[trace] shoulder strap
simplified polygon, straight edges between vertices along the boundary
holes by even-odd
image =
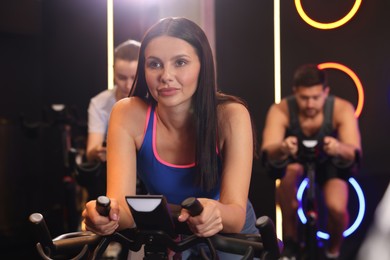
[[[286,99],[288,107],[289,119],[289,127],[288,127],[286,135],[291,135],[298,136],[300,133],[300,127],[298,115],[298,106],[296,100],[294,95],[287,97]]]
[[[327,135],[332,135],[334,131],[333,126],[333,119],[334,101],[334,97],[335,96],[331,95],[326,99],[324,106],[324,121],[322,127],[322,131],[321,131],[324,136]]]
[[[145,121],[145,125],[144,129],[145,133],[153,129],[154,119],[155,109],[155,105],[149,105],[147,112],[146,120]]]

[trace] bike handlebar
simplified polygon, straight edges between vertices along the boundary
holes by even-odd
[[[208,245],[213,260],[216,256],[215,250],[241,255],[246,259],[251,259],[255,256],[261,259],[277,259],[280,254],[280,245],[276,235],[274,226],[272,220],[264,215],[256,221],[256,227],[260,230],[260,235],[236,234],[217,234],[211,237],[206,238],[193,235],[189,235],[178,241],[174,238],[163,231],[159,230],[144,230],[137,228],[127,229],[116,232],[108,236],[100,236],[88,231],[68,233],[64,234],[52,239],[42,215],[38,213],[35,213],[30,216],[30,221],[36,226],[35,230],[39,237],[37,245],[37,250],[43,259],[55,259],[62,255],[66,255],[68,259],[79,259],[88,256],[88,259],[99,259],[111,241],[116,241],[122,244],[126,248],[133,251],[139,251],[143,245],[148,245],[152,244],[161,246],[177,252],[181,252],[201,243]],[[195,198],[190,198],[182,202],[182,207],[189,208],[190,214],[196,214],[191,210],[202,211],[202,205]],[[98,203],[107,202],[105,198],[100,198]]]
[[[71,260],[72,259],[80,259],[84,257],[88,252],[89,246],[95,246],[101,241],[101,237],[93,233],[88,231],[67,233],[59,236],[54,239],[52,239],[49,231],[43,216],[39,213],[34,213],[30,215],[29,219],[32,224],[34,224],[35,232],[38,236],[38,242],[36,246],[38,252],[43,259],[50,260],[52,256],[59,257],[63,255],[72,256]]]
[[[109,212],[110,212],[111,208],[110,206],[111,202],[109,198],[105,196],[99,196],[96,201],[96,209],[98,213],[102,216],[106,216],[105,217],[109,216]]]
[[[355,149],[355,156],[353,161],[345,161],[338,157],[329,156],[324,150],[324,143],[322,139],[316,139],[310,138],[304,139],[298,138],[298,151],[296,156],[290,156],[286,159],[281,161],[274,161],[269,159],[268,151],[263,149],[261,156],[261,161],[262,165],[266,168],[268,175],[273,179],[280,179],[284,177],[285,173],[285,169],[288,165],[288,164],[297,162],[303,165],[314,165],[319,163],[323,163],[327,161],[331,162],[336,168],[343,170],[349,170],[352,172],[356,171],[360,165],[361,154],[360,154],[359,150]]]
[[[188,197],[190,198],[185,199],[181,204],[182,207],[188,210],[191,216],[196,216],[201,214],[203,210],[203,207],[201,203],[197,199],[193,197]]]

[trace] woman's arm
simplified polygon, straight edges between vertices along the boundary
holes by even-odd
[[[246,210],[252,170],[253,156],[253,138],[250,114],[248,110],[242,105],[235,103],[230,103],[220,108],[220,132],[223,161],[222,181],[220,199],[221,204],[219,206],[221,213],[224,232],[230,232],[237,233],[241,231],[245,223],[246,215]]]
[[[109,124],[107,143],[107,197],[117,199],[119,210],[119,229],[128,228],[134,226],[134,222],[124,196],[136,195],[136,167],[137,145],[137,139],[140,143],[142,140],[147,106],[140,99],[134,98],[127,98],[117,102],[112,111]]]
[[[253,139],[251,121],[249,112],[243,105],[236,103],[226,103],[218,107],[219,126],[218,129],[218,138],[220,151],[222,155],[222,175],[220,197],[219,201],[205,198],[198,198],[203,206],[203,210],[201,215],[194,217],[190,217],[186,211],[182,210],[179,221],[187,221],[192,231],[198,236],[207,237],[211,236],[219,232],[234,233],[239,233],[242,229],[245,223],[246,217],[246,210],[252,169],[253,155]]]
[[[83,212],[84,221],[86,225],[86,229],[101,235],[107,235],[112,233],[117,229],[122,229],[129,228],[134,226],[134,222],[124,196],[135,195],[136,191],[136,151],[142,142],[144,125],[146,115],[147,105],[139,99],[135,98],[126,98],[116,103],[112,110],[109,125],[107,143],[107,195],[111,200],[111,210],[108,218],[99,215],[95,209],[96,205],[96,201],[91,201],[86,204],[86,208]]]
[[[253,154],[253,139],[251,121],[249,112],[243,105],[236,103],[226,103],[218,108],[219,125],[218,134],[220,151],[222,155],[222,177],[220,197],[220,201],[201,199],[205,211],[204,218],[215,219],[208,232],[203,232],[201,235],[205,236],[214,234],[221,231],[229,233],[239,233],[242,229],[245,223],[246,217],[246,210],[252,170]]]

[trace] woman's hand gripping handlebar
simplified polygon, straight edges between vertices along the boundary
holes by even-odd
[[[243,259],[251,259],[254,257],[258,257],[261,259],[278,259],[280,255],[280,249],[281,245],[277,238],[274,223],[268,216],[262,216],[256,220],[256,226],[259,230],[261,237],[255,234],[217,234],[209,238],[209,241],[213,248],[219,250],[230,253],[243,255]],[[200,215],[203,210],[202,204],[195,198],[191,197],[182,202],[181,206],[189,211],[190,215],[193,216]]]
[[[111,202],[109,198],[105,196],[99,196],[96,201],[96,209],[98,213],[102,216],[106,216],[105,217],[109,216],[110,211],[111,207],[110,206]]]
[[[82,228],[86,230],[94,232],[96,234],[103,236],[107,236],[114,233],[118,229],[119,225],[119,211],[118,204],[116,200],[111,201],[108,197],[104,196],[99,196],[96,200],[90,201],[86,204],[84,209],[82,213],[83,220],[83,224]]]
[[[203,210],[203,207],[201,203],[196,198],[192,197],[185,199],[181,204],[182,208],[187,209],[191,217],[196,216],[197,216],[201,214]],[[217,259],[217,254],[210,238],[205,238],[205,240],[209,248],[212,259]],[[203,251],[202,249],[201,254],[204,259],[207,259],[207,256],[204,250]]]

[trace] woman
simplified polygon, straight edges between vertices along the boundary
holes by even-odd
[[[107,196],[112,199],[109,218],[99,216],[95,209],[95,201],[88,202],[83,214],[87,229],[102,235],[108,235],[119,229],[132,227],[134,222],[125,200],[125,196],[135,194],[137,172],[150,194],[163,194],[169,203],[178,204],[189,196],[198,197],[204,209],[200,216],[192,217],[183,208],[178,221],[186,222],[197,236],[208,237],[220,232],[233,233],[257,233],[254,211],[248,199],[255,140],[250,115],[244,103],[237,98],[217,92],[216,88],[213,57],[207,38],[202,30],[193,22],[184,18],[166,18],[157,23],[146,33],[141,45],[136,78],[129,98],[121,100],[114,106],[109,123],[107,155],[108,177]]]

